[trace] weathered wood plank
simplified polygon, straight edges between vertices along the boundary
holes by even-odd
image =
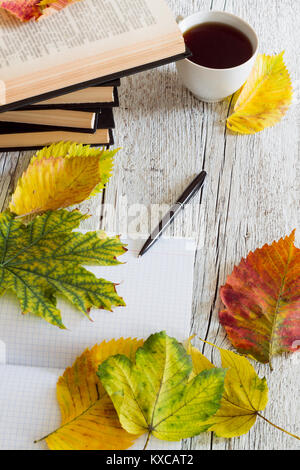
[[[0,151],[0,206],[1,210],[5,209],[8,207],[10,196],[12,193],[18,179],[26,168],[29,162],[32,155],[30,152],[21,152],[1,153]]]
[[[219,325],[218,312],[221,306],[218,294],[220,288],[236,263],[252,249],[290,232],[298,224],[297,215],[299,207],[299,177],[297,180],[297,168],[299,164],[299,150],[297,140],[297,113],[295,105],[284,121],[277,127],[252,137],[237,137],[219,129],[214,124],[211,133],[213,138],[208,140],[206,164],[211,180],[207,186],[203,201],[203,209],[207,216],[204,248],[197,256],[193,332],[201,335],[220,345],[229,346]],[[286,59],[294,79],[298,80],[299,59],[294,45],[299,41],[295,20],[295,5],[289,2],[226,1],[226,10],[238,14],[251,22],[258,31],[261,41],[261,50],[270,53],[287,49]],[[270,395],[272,402],[276,401],[277,405],[269,405],[266,412],[271,421],[282,425],[299,434],[299,426],[295,417],[293,394],[299,387],[299,365],[291,359],[280,358],[276,362],[275,372],[271,375],[267,368],[262,366],[258,367],[262,375],[267,375],[271,390]],[[210,445],[215,449],[286,449],[299,448],[297,442],[273,429],[263,422],[258,422],[257,426],[245,437],[228,441],[212,438]],[[191,444],[197,448],[206,448],[207,440],[201,436]]]
[[[194,176],[204,167],[209,175],[203,194],[198,196],[171,228],[171,234],[178,236],[196,236],[198,249],[195,267],[195,290],[191,332],[225,347],[230,347],[218,322],[218,312],[221,307],[218,292],[234,265],[251,250],[286,234],[299,225],[299,110],[295,104],[282,123],[274,128],[252,137],[233,136],[226,131],[225,122],[230,109],[230,100],[213,106],[199,102],[180,84],[175,67],[171,65],[122,80],[120,93],[121,107],[116,112],[116,143],[123,147],[116,160],[115,174],[105,193],[106,209],[103,214],[102,195],[83,204],[82,209],[90,212],[91,217],[86,223],[85,228],[95,229],[101,227],[111,232],[132,232],[139,225],[140,232],[150,232],[151,208],[154,216],[160,206],[171,204]],[[288,0],[167,0],[175,14],[185,15],[204,9],[225,10],[239,15],[252,23],[258,32],[263,52],[273,53],[286,49],[286,61],[295,82],[299,84],[300,57],[297,51],[300,37],[297,21],[300,14],[300,3]],[[299,358],[278,358],[275,362],[275,371],[271,375],[266,367],[258,365],[257,370],[269,380],[271,402],[266,411],[266,416],[272,421],[300,435],[295,398],[299,389]],[[300,448],[297,442],[273,429],[261,421],[246,437],[230,440],[216,439],[208,434],[184,443],[184,448],[207,449],[286,449]],[[0,205],[5,206],[17,178],[26,166],[32,153],[0,154]],[[211,351],[205,346],[205,351],[210,355]]]

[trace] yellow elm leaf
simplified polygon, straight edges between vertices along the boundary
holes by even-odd
[[[118,150],[111,151],[96,149],[90,147],[69,142],[54,144],[40,151],[32,159],[27,169],[19,180],[9,206],[11,212],[19,216],[31,216],[43,213],[49,210],[55,210],[78,204],[102,190],[112,174],[114,156]]]
[[[95,346],[91,350],[87,349],[75,362],[71,368],[67,368],[62,377],[59,378],[57,385],[57,396],[62,416],[62,423],[60,428],[45,438],[50,450],[123,450],[129,448],[134,442],[137,436],[132,435],[123,430],[112,402],[102,386],[96,374],[99,365],[113,354],[124,354],[129,358],[133,358],[137,349],[144,343],[132,338],[107,341]]]
[[[234,108],[234,113],[228,118],[227,123],[228,128],[233,131],[242,134],[253,134],[259,132],[268,127],[273,126],[281,120],[286,113],[292,101],[292,86],[290,76],[283,59],[284,52],[274,56],[258,55],[255,65],[249,78],[242,90]]]
[[[229,438],[240,436],[248,433],[255,423],[259,412],[264,410],[268,402],[268,388],[266,379],[260,379],[257,375],[253,367],[246,358],[227,350],[222,349],[212,345],[218,349],[220,353],[222,362],[222,367],[228,370],[225,379],[225,386],[220,408],[215,415],[208,419],[206,424],[210,425],[209,431],[213,431],[218,437]],[[199,374],[204,370],[214,368],[214,365],[207,360],[200,352],[189,343],[187,350],[192,357],[193,363],[194,373]]]

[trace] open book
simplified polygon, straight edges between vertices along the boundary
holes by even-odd
[[[0,11],[0,105],[7,105],[11,103],[18,103],[53,91],[57,95],[57,90],[105,77],[106,81],[140,67],[184,54],[186,49],[182,34],[165,0],[85,0],[74,4],[54,15],[43,18],[37,22],[22,23],[5,11]],[[39,96],[36,101],[43,99]]]
[[[56,382],[66,367],[71,366],[77,357],[85,350],[104,340],[123,337],[147,338],[151,334],[165,330],[168,334],[184,341],[190,333],[195,245],[194,241],[179,239],[162,239],[144,258],[138,258],[138,250],[143,246],[143,241],[130,241],[128,253],[122,259],[127,262],[117,267],[97,267],[90,269],[98,276],[119,283],[118,291],[125,299],[127,307],[115,309],[114,313],[99,311],[92,311],[93,324],[64,301],[60,304],[67,330],[59,330],[35,317],[22,316],[17,302],[12,295],[7,295],[0,300],[0,449],[47,449],[46,443],[33,444],[34,440],[41,438],[60,426],[60,413],[56,398]],[[153,438],[148,449],[181,449],[181,444],[158,441]],[[134,449],[142,449],[145,442],[145,435],[135,444]]]

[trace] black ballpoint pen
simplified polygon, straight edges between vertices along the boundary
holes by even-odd
[[[177,202],[164,217],[146,242],[139,254],[140,257],[150,250],[150,249],[159,239],[165,231],[174,220],[178,214],[184,207],[199,191],[202,188],[207,175],[208,174],[204,171],[198,175],[184,192],[181,196]]]

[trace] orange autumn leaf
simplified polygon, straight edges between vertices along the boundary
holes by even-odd
[[[235,268],[232,274],[228,277],[226,285],[221,288],[221,297],[226,309],[220,312],[220,322],[225,328],[231,342],[240,353],[248,355],[263,363],[271,363],[272,356],[286,352],[296,352],[300,347],[300,250],[295,245],[295,230],[290,236],[250,253],[247,258],[242,260],[239,266]]]
[[[15,16],[22,21],[28,21],[33,19],[38,20],[42,16],[53,12],[56,10],[60,10],[70,4],[78,0],[17,0],[4,0],[0,2],[0,7],[6,10]]]
[[[57,385],[57,398],[60,406],[62,417],[61,427],[45,438],[49,448],[53,450],[124,450],[132,446],[137,436],[127,433],[121,426],[113,404],[96,374],[99,365],[111,356],[122,353],[131,359],[135,356],[137,349],[143,345],[143,341],[129,338],[122,339],[105,342],[95,346],[91,350],[87,349],[75,362],[72,367],[66,369],[63,376],[59,378]]]

